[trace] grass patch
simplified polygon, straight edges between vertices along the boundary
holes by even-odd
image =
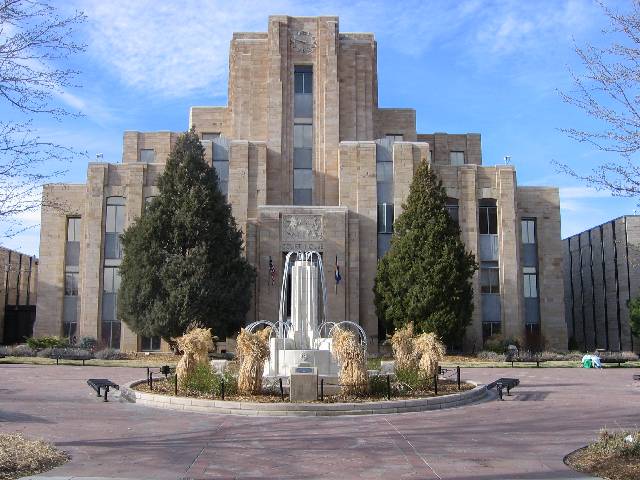
[[[108,360],[92,359],[84,361],[86,366],[117,367],[141,367],[169,365],[175,367],[180,357],[172,355],[170,357],[162,356],[150,355],[145,357],[121,360]],[[44,365],[56,365],[56,359],[33,357],[15,357],[9,356],[4,358],[0,358],[0,364],[21,364]],[[76,360],[69,360],[61,359],[59,362],[60,365],[77,365],[82,366],[82,361]]]
[[[11,480],[26,476],[33,475],[47,471],[68,461],[70,457],[64,452],[57,449],[51,444],[42,440],[29,440],[19,433],[12,434],[0,434],[0,480]]]
[[[603,428],[597,441],[569,455],[565,461],[568,465],[578,471],[603,477],[612,480],[630,480],[640,478],[640,431],[620,431],[612,433]]]

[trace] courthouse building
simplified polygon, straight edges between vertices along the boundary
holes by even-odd
[[[458,220],[466,246],[476,254],[481,269],[474,278],[475,311],[465,339],[466,348],[479,350],[488,336],[500,333],[507,337],[522,337],[526,331],[542,333],[551,348],[567,349],[558,188],[518,186],[512,165],[483,166],[480,134],[417,133],[415,109],[407,108],[378,107],[377,46],[373,33],[340,33],[338,18],[271,16],[267,32],[234,34],[230,44],[228,106],[192,106],[187,127],[194,127],[201,138],[208,159],[217,170],[234,215],[245,236],[247,258],[259,271],[247,320],[277,320],[284,255],[289,251],[316,250],[322,253],[329,282],[327,303],[328,321],[350,320],[362,324],[373,350],[377,348],[379,333],[372,292],[377,261],[388,249],[394,221],[400,214],[414,173],[421,161],[431,162],[447,189],[449,212]],[[107,344],[125,350],[154,350],[161,346],[157,338],[139,338],[117,319],[118,269],[122,255],[118,236],[144,209],[145,203],[158,193],[157,182],[178,133],[125,131],[121,163],[89,163],[86,185],[47,185],[43,195],[69,207],[67,213],[43,209],[36,333],[97,337]],[[337,263],[343,280],[336,286],[331,275]],[[272,286],[270,261],[278,273],[278,280]]]

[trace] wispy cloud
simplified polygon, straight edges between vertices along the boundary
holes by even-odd
[[[562,200],[569,199],[579,199],[600,198],[611,197],[611,193],[607,191],[603,190],[599,190],[589,187],[572,186],[570,187],[560,187],[560,196]]]
[[[385,39],[385,47],[410,55],[421,55],[435,45],[458,48],[480,66],[500,56],[549,55],[549,47],[560,37],[565,39],[588,24],[592,3],[587,0],[528,2],[509,0],[482,1],[472,0],[453,2],[443,0],[391,2],[380,0],[357,0],[347,4],[334,0],[312,4],[296,0],[276,0],[268,2],[184,0],[180,2],[167,2],[114,0],[110,1],[91,0],[80,4],[88,16],[87,32],[90,55],[112,71],[125,85],[166,97],[182,97],[197,91],[208,91],[213,97],[226,94],[227,67],[229,42],[234,31],[266,31],[268,15],[282,13],[294,15],[340,14],[342,31],[370,31]]]

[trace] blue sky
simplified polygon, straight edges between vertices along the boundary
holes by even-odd
[[[607,25],[598,5],[589,0],[485,1],[317,1],[209,1],[92,0],[58,2],[61,11],[84,10],[89,19],[78,32],[78,38],[87,44],[87,50],[70,63],[80,71],[79,87],[63,92],[58,98],[70,110],[83,112],[84,117],[59,121],[35,119],[40,134],[88,153],[65,167],[67,172],[57,179],[62,182],[84,183],[87,162],[101,152],[105,161],[120,162],[123,130],[186,130],[190,105],[226,105],[229,39],[234,31],[266,31],[269,14],[310,15],[340,15],[340,31],[374,32],[378,43],[379,106],[416,108],[419,132],[482,133],[484,165],[494,165],[510,154],[521,185],[555,185],[561,188],[562,233],[564,237],[623,214],[632,214],[637,207],[636,199],[613,198],[606,192],[592,190],[558,171],[551,163],[553,159],[585,172],[607,158],[593,147],[572,141],[557,129],[564,127],[593,128],[600,126],[561,100],[556,90],[571,90],[569,67],[580,70],[573,44],[606,42],[600,30]],[[35,255],[39,249],[39,211],[23,215],[23,222],[34,227],[13,238],[3,240],[4,245]],[[14,115],[10,110],[0,107],[0,115]],[[608,2],[625,9],[627,2]]]

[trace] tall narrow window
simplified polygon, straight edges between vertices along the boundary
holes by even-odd
[[[81,224],[81,218],[72,217],[67,219],[67,233],[65,255],[64,291],[63,310],[63,336],[72,340],[76,337],[77,331],[79,300],[79,267]]]
[[[118,292],[120,285],[120,276],[118,267],[104,267],[103,284],[102,309],[101,339],[103,344],[109,348],[120,349],[120,337],[121,327],[120,322],[117,317],[117,302]]]
[[[219,190],[228,198],[229,168],[229,141],[224,137],[220,136],[212,140],[213,159],[211,165],[215,168],[219,181]]]
[[[105,259],[121,259],[122,255],[121,236],[124,230],[125,214],[125,199],[122,197],[108,197],[107,199],[105,229]]]
[[[313,72],[311,66],[302,65],[295,66],[294,77],[294,114],[293,137],[293,205],[313,205],[313,187],[314,181],[313,168]]]
[[[537,233],[537,223],[535,218],[523,218],[521,221],[521,234],[522,240],[521,257],[523,277],[525,325],[527,332],[533,332],[537,327],[539,331],[540,313],[538,280]]]
[[[484,339],[501,332],[501,313],[499,263],[490,261],[480,262],[480,275],[481,293],[482,313],[483,337]]]
[[[393,153],[392,155],[393,144],[396,140],[393,135],[387,135],[387,137],[376,141],[376,170],[377,204],[378,213],[377,220],[377,254],[379,259],[388,251],[393,231],[394,211],[393,195],[394,195],[393,183],[394,179],[393,172]]]
[[[445,206],[447,211],[453,220],[457,223],[459,223],[459,203],[458,199],[449,197],[446,199]]]

